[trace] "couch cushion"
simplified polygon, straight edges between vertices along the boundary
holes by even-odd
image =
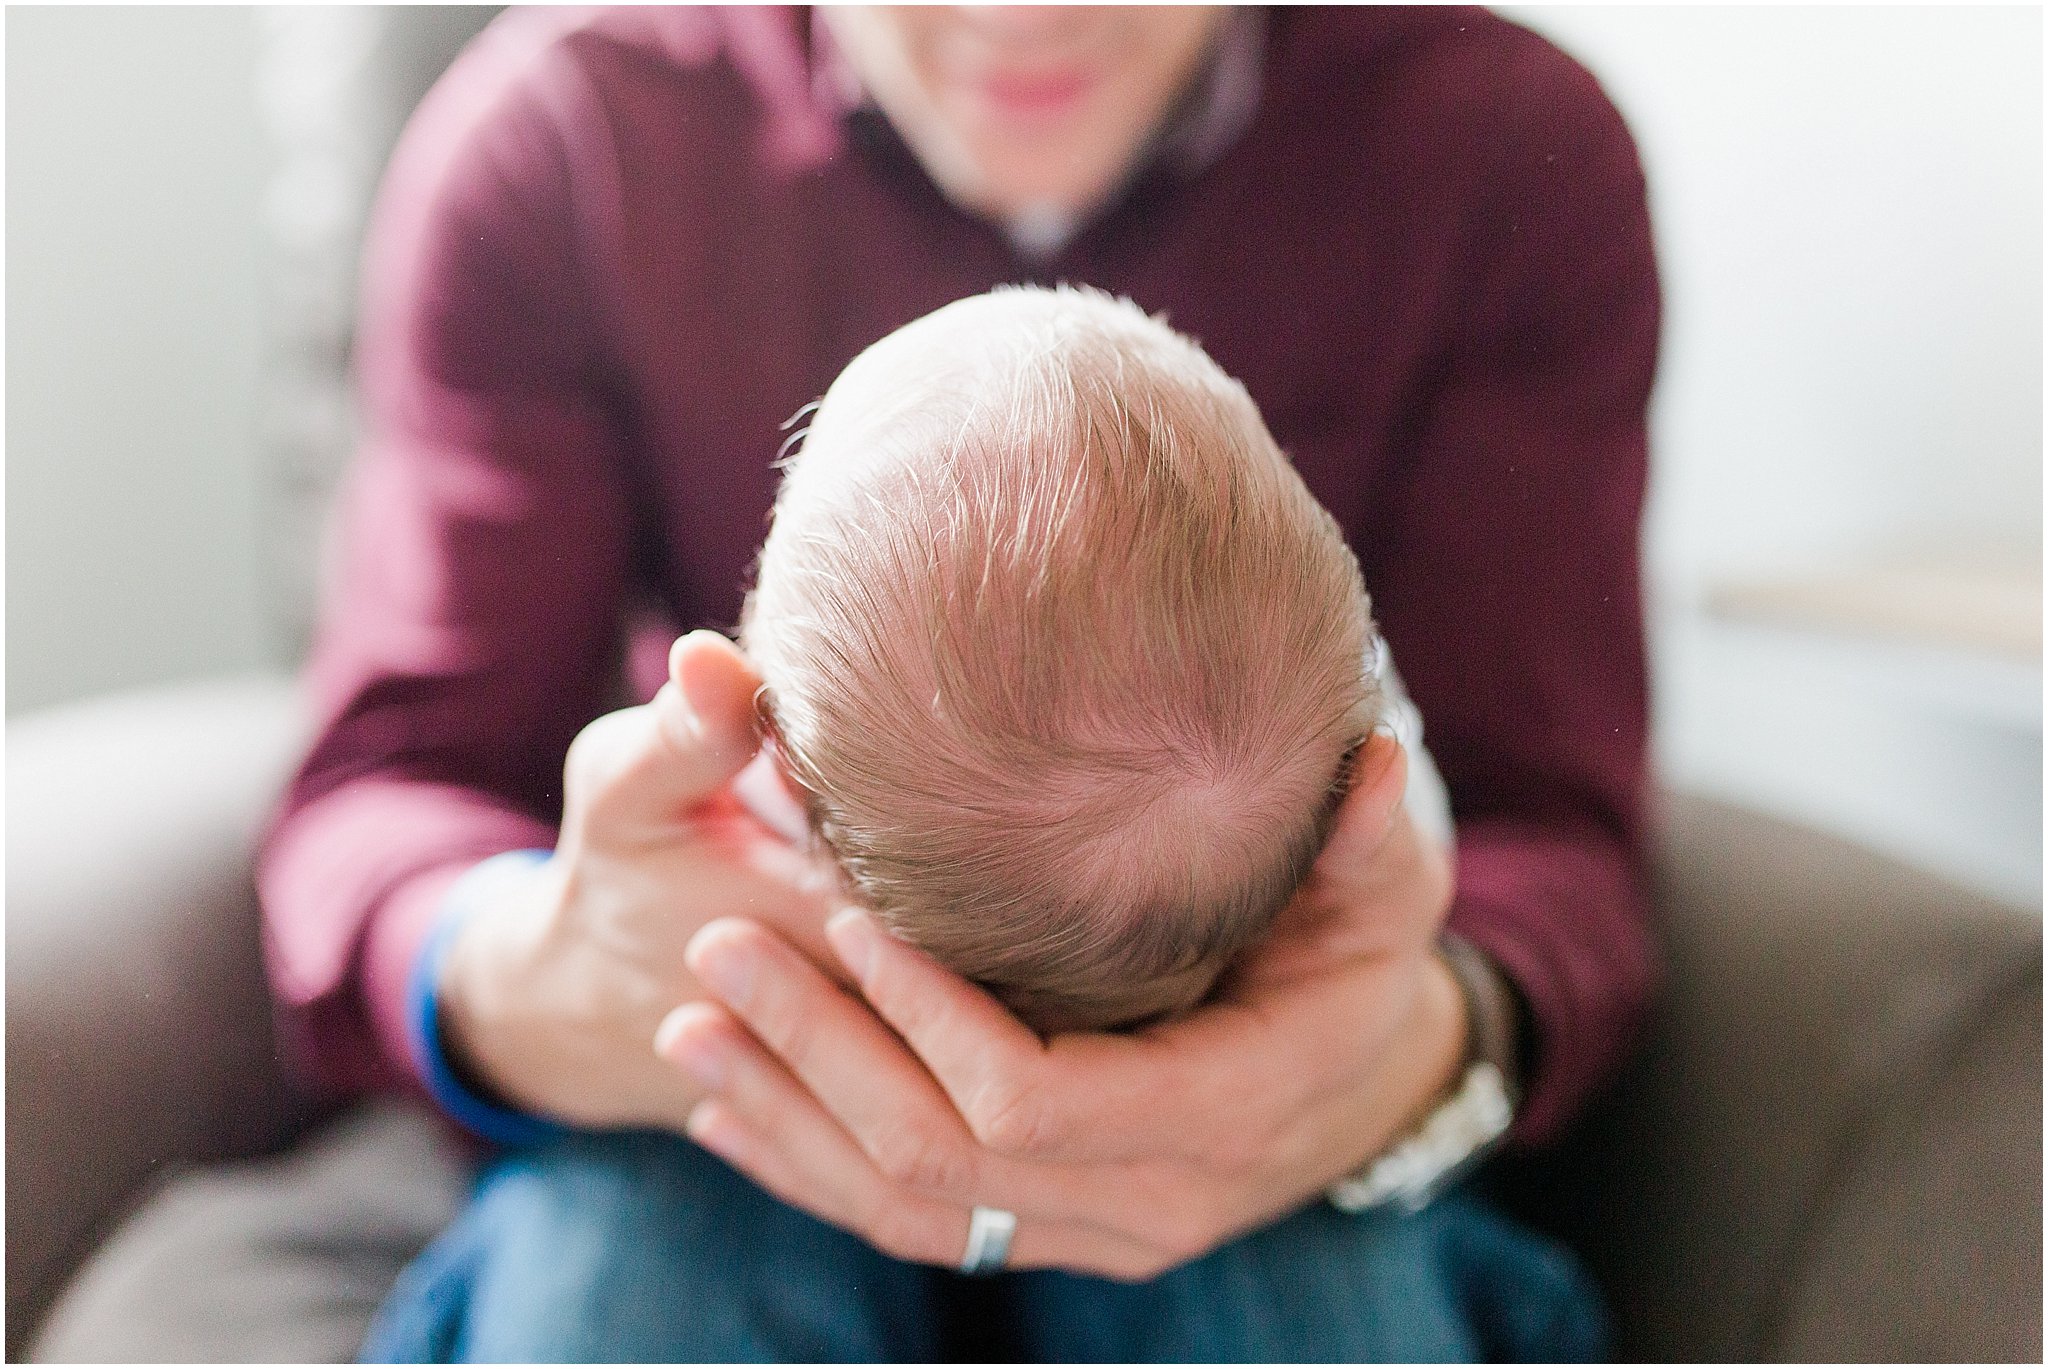
[[[1613,1295],[1624,1355],[1657,1360],[2038,1358],[2041,1346],[2041,923],[2038,913],[2006,908],[1838,840],[1705,799],[1671,799],[1659,858],[1657,908],[1669,976],[1643,1049],[1620,1082],[1555,1156],[1510,1166],[1502,1180],[1515,1205],[1580,1248]]]
[[[403,1267],[455,1215],[468,1183],[467,1165],[442,1124],[422,1110],[387,1104],[357,1112],[277,1159],[183,1171],[162,1184],[93,1256],[58,1302],[32,1348],[33,1358],[59,1361],[346,1362],[355,1358],[371,1318]]]
[[[55,1287],[138,1183],[178,1161],[252,1153],[278,1144],[305,1110],[284,1083],[271,1030],[251,869],[256,833],[301,744],[304,726],[291,684],[279,677],[215,681],[111,696],[9,721],[7,750],[6,1089],[6,1293],[8,1349],[16,1350]]]

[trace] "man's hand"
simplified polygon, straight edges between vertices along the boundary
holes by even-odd
[[[1232,976],[1216,1003],[1136,1035],[1073,1034],[1042,1041],[986,994],[890,937],[860,911],[841,912],[827,934],[863,997],[854,997],[767,929],[741,919],[712,923],[694,938],[686,960],[722,1004],[681,1007],[662,1028],[662,1049],[713,1094],[690,1118],[689,1133],[781,1197],[901,1258],[944,1265],[960,1261],[973,1206],[1008,1208],[1020,1216],[1010,1264],[1146,1279],[1293,1209],[1385,1147],[1449,1089],[1465,1051],[1464,1007],[1455,982],[1432,948],[1451,893],[1445,855],[1419,838],[1400,805],[1406,760],[1392,738],[1376,735],[1363,750],[1333,837],[1266,945]]]
[[[445,1036],[457,1067],[514,1107],[582,1126],[649,1125],[679,1130],[702,1091],[661,1062],[652,1047],[658,1025],[675,1006],[702,993],[683,960],[689,937],[709,920],[732,913],[760,919],[827,959],[820,931],[835,897],[829,877],[735,802],[727,786],[758,750],[753,697],[759,680],[732,643],[713,633],[697,632],[680,639],[670,653],[670,679],[649,704],[599,717],[578,736],[566,761],[564,819],[557,851],[500,906],[468,919],[445,960],[440,995]]]

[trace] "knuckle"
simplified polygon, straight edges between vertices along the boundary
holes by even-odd
[[[794,1010],[779,994],[763,993],[748,1007],[746,1015],[774,1051],[792,1070],[801,1075],[816,1053],[818,1040],[818,1026],[810,1014]]]
[[[620,765],[627,731],[632,725],[635,709],[626,709],[603,715],[586,724],[571,741],[563,763],[564,805],[568,811],[586,811],[602,802]]]
[[[598,755],[602,748],[602,742],[592,739],[592,729],[598,725],[594,722],[584,728],[572,741],[565,757],[563,769],[564,804],[565,814],[573,814],[587,807],[592,792],[598,785]]]
[[[1044,1154],[1057,1144],[1056,1130],[1043,1093],[1027,1082],[1013,1082],[984,1092],[971,1110],[969,1121],[976,1139],[991,1151],[1007,1156],[1027,1156]]]
[[[966,1167],[955,1149],[922,1129],[906,1127],[894,1130],[878,1147],[876,1166],[894,1183],[913,1190],[943,1193],[957,1191],[964,1184]]]
[[[566,766],[571,772],[587,777],[596,771],[602,769],[616,747],[621,726],[629,710],[620,710],[598,716],[585,724],[571,741],[567,754]]]

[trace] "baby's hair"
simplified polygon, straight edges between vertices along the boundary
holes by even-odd
[[[1196,345],[1126,301],[1066,287],[1001,289],[947,306],[885,337],[854,360],[829,390],[788,470],[742,623],[742,643],[763,676],[762,710],[786,773],[805,795],[813,826],[860,897],[901,934],[993,992],[1041,1030],[1120,1025],[1193,1005],[1290,897],[1323,843],[1350,754],[1377,718],[1379,699],[1363,664],[1372,625],[1355,557],[1268,433],[1247,393]]]

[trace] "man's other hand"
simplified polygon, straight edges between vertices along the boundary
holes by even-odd
[[[1376,734],[1362,750],[1334,834],[1270,939],[1229,978],[1214,1003],[1137,1034],[1069,1034],[1043,1041],[981,990],[893,938],[858,909],[837,915],[828,936],[859,992],[849,991],[767,928],[739,918],[706,925],[689,947],[687,961],[717,1000],[680,1009],[663,1028],[662,1050],[710,1093],[690,1119],[689,1133],[779,1196],[899,1257],[943,1266],[960,1262],[973,1206],[1004,1208],[1019,1214],[1011,1267],[1054,1267],[1126,1280],[1149,1278],[1291,1211],[1383,1149],[1448,1091],[1466,1050],[1464,1000],[1433,946],[1451,895],[1446,854],[1419,836],[1400,804],[1406,760],[1393,738]]]

